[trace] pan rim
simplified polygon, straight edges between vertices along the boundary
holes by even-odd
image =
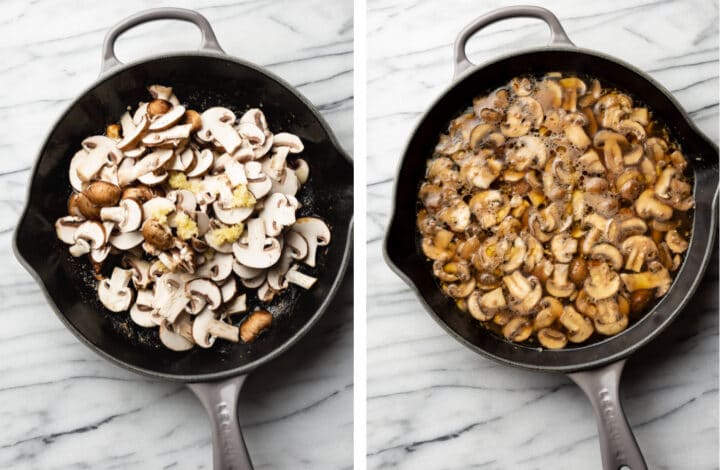
[[[575,53],[612,62],[643,78],[665,96],[682,117],[684,122],[696,136],[717,152],[719,147],[703,133],[690,118],[686,111],[669,91],[645,72],[621,60],[601,52],[574,46],[542,46],[504,54],[471,67],[452,79],[431,102],[422,114],[415,122],[396,167],[392,196],[392,206],[386,229],[382,247],[383,257],[390,268],[409,287],[422,306],[430,315],[447,333],[473,352],[499,363],[526,370],[530,370],[561,373],[569,373],[597,368],[626,358],[661,334],[676,318],[686,306],[702,280],[713,250],[718,214],[718,185],[714,189],[710,206],[709,242],[687,288],[687,293],[666,319],[637,341],[613,354],[604,355],[591,360],[575,364],[543,365],[513,360],[496,354],[472,343],[457,332],[430,306],[423,296],[419,287],[408,273],[401,268],[401,263],[395,260],[388,247],[389,238],[394,233],[398,215],[397,198],[400,178],[411,144],[415,139],[420,126],[430,115],[443,99],[463,81],[472,75],[487,67],[508,59],[517,59],[525,55],[549,52]],[[643,318],[648,318],[656,307]],[[553,67],[550,63],[548,70]]]
[[[80,100],[92,90],[111,78],[132,68],[156,61],[171,58],[210,58],[229,62],[249,68],[276,82],[300,100],[319,122],[330,142],[343,160],[353,168],[353,161],[340,143],[325,119],[313,104],[293,86],[280,77],[260,66],[236,57],[219,52],[201,51],[183,51],[153,55],[126,63],[102,73],[67,105],[49,129],[36,153],[36,157],[26,184],[26,197],[23,209],[13,232],[12,243],[13,252],[18,260],[39,286],[46,300],[65,327],[88,348],[109,362],[122,368],[144,376],[174,382],[190,383],[201,382],[212,382],[247,374],[258,367],[276,358],[297,343],[321,318],[334,298],[345,277],[349,263],[353,238],[354,215],[351,215],[347,225],[348,231],[339,268],[329,288],[328,293],[310,318],[291,336],[284,342],[268,353],[250,363],[216,372],[199,374],[175,374],[151,370],[128,363],[116,357],[93,343],[80,332],[74,326],[61,311],[48,291],[43,279],[23,255],[18,245],[18,239],[20,228],[25,222],[31,206],[30,199],[39,168],[41,158],[52,136],[60,124],[66,119],[69,112]]]

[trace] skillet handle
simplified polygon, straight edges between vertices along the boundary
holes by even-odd
[[[551,36],[549,45],[553,46],[557,45],[574,46],[574,45],[567,35],[557,17],[550,11],[544,8],[533,6],[525,6],[521,5],[502,8],[497,9],[476,19],[462,30],[455,41],[454,50],[454,71],[453,78],[456,78],[466,70],[474,65],[468,58],[466,52],[466,46],[469,39],[476,33],[486,27],[496,22],[507,19],[518,18],[536,18],[545,22],[549,27],[551,31]]]
[[[207,411],[212,427],[213,449],[213,470],[254,470],[243,438],[237,415],[238,395],[247,376],[244,375],[216,382],[200,383],[192,383],[186,384],[199,399]]]
[[[619,394],[619,384],[625,360],[622,360],[597,369],[568,374],[569,378],[575,382],[583,391],[590,401],[595,411],[603,465],[603,470],[647,470],[647,466],[624,413]]]
[[[101,75],[105,74],[112,69],[123,64],[117,58],[114,51],[115,43],[119,36],[127,30],[144,23],[159,20],[177,20],[189,22],[197,26],[201,33],[201,39],[200,50],[225,54],[220,46],[210,24],[206,18],[196,11],[185,9],[168,7],[145,10],[122,20],[110,29],[106,35],[103,44],[102,54]]]

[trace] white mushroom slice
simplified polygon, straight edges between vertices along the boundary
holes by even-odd
[[[235,187],[241,184],[247,184],[247,178],[245,172],[244,165],[234,160],[230,159],[225,166],[225,172],[232,187]]]
[[[594,246],[590,252],[591,258],[604,260],[611,264],[614,270],[619,271],[622,267],[623,261],[623,257],[619,250],[613,245],[606,243],[601,243]]]
[[[285,227],[290,226],[296,222],[295,213],[296,207],[286,195],[279,193],[272,193],[265,201],[263,208],[260,212],[259,216],[265,224],[265,231],[268,235],[275,236],[279,235]]]
[[[262,219],[256,218],[249,220],[247,224],[247,235],[233,244],[233,253],[238,262],[246,266],[256,268],[266,268],[272,266],[280,257],[282,250],[282,243],[276,238],[270,237],[266,237],[265,225]]]
[[[304,146],[300,138],[292,133],[281,132],[274,135],[273,142],[273,147],[287,147],[291,153],[299,153],[304,150]]]
[[[265,271],[262,269],[256,268],[252,268],[244,265],[234,260],[232,268],[234,273],[243,280],[256,278],[262,275]]]
[[[201,298],[206,306],[212,310],[216,310],[222,303],[222,294],[219,287],[209,279],[199,278],[191,281],[186,284],[185,289],[187,293],[192,299]]]
[[[252,192],[254,197],[259,200],[266,196],[270,191],[272,187],[272,181],[262,170],[262,163],[255,161],[245,163],[245,170],[248,183],[248,189]]]
[[[148,128],[150,122],[147,116],[142,116],[137,124],[133,123],[134,127],[125,132],[125,127],[123,127],[123,139],[117,144],[117,148],[124,152],[136,148],[141,141],[142,138]],[[128,123],[127,127],[129,127]]]
[[[159,338],[163,345],[165,345],[168,349],[179,352],[186,351],[192,349],[194,345],[193,341],[189,340],[180,334],[172,331],[170,325],[167,321],[163,321],[159,326]]]
[[[177,275],[173,273],[162,274],[156,281],[155,294],[153,301],[153,308],[157,309],[157,314],[171,323],[182,313],[190,299],[189,295],[186,294],[181,278]]]
[[[303,262],[311,267],[315,267],[316,263],[316,254],[318,246],[325,246],[329,244],[331,239],[330,231],[327,225],[320,219],[313,217],[302,217],[297,219],[291,230],[298,233],[303,236],[308,245],[307,255]]]
[[[290,257],[297,260],[302,260],[308,255],[308,244],[304,237],[297,232],[290,230],[284,235],[284,251],[289,254]]]
[[[205,174],[209,170],[213,163],[214,157],[212,151],[208,149],[203,149],[196,157],[196,161],[195,166],[186,173],[187,177],[191,178],[201,176]]]
[[[120,122],[121,127],[123,136],[125,136],[132,132],[137,126],[134,121],[132,117],[128,111],[127,111],[121,115]]]
[[[231,125],[235,120],[235,115],[229,109],[220,107],[213,107],[203,112],[201,115],[202,128],[197,131],[197,137],[202,141],[207,142],[216,141],[224,148],[226,152],[231,154],[242,144],[242,139],[238,133]]]
[[[132,280],[135,287],[139,289],[145,289],[153,281],[150,275],[150,264],[148,261],[135,257],[126,257],[124,260],[125,265],[132,270]]]
[[[215,282],[221,282],[228,278],[233,271],[233,265],[234,259],[232,254],[216,253],[212,260],[206,262],[195,272],[198,277],[208,278]]]
[[[234,277],[229,277],[227,281],[220,285],[220,289],[222,297],[222,303],[225,304],[229,302],[234,299],[238,291],[237,288],[237,283]]]
[[[85,222],[85,219],[81,217],[71,216],[67,216],[58,219],[55,224],[56,232],[57,237],[65,244],[72,245],[76,243],[75,234],[79,226]]]
[[[107,235],[104,227],[101,223],[93,221],[86,221],[77,227],[74,236],[75,243],[79,240],[85,240],[93,251],[100,248],[107,242]]]
[[[245,123],[252,123],[264,132],[269,131],[265,115],[260,109],[256,108],[251,108],[243,114],[239,121],[240,124]]]
[[[196,159],[194,151],[189,147],[182,151],[183,152],[176,153],[174,158],[172,159],[172,163],[169,169],[177,171],[185,171],[192,167],[195,163],[195,159]]]
[[[92,262],[97,263],[102,263],[106,259],[110,252],[111,247],[108,245],[102,246],[102,248],[90,251],[90,258]]]
[[[270,303],[278,292],[271,287],[267,281],[261,285],[257,290],[257,295],[259,300],[264,303]]]
[[[138,107],[133,115],[133,124],[138,125],[143,117],[147,117],[147,108],[149,103],[145,102],[140,102],[138,106]]]
[[[154,84],[147,87],[148,91],[152,97],[156,99],[169,100],[173,93],[173,88],[157,84]]]
[[[143,221],[152,218],[159,219],[175,211],[176,207],[172,201],[166,198],[160,197],[156,197],[144,203],[142,208],[143,212]]]
[[[133,165],[133,160],[127,160],[129,166],[121,165],[118,172],[119,182],[120,186],[124,186],[144,175],[158,170],[170,161],[174,154],[173,149],[158,149],[145,156]]]
[[[181,106],[175,106],[166,113],[159,116],[149,124],[149,131],[159,131],[164,130],[176,124],[183,116],[185,112],[185,107],[180,105]]]
[[[299,271],[299,265],[294,264],[288,271],[285,275],[285,280],[290,283],[295,284],[305,289],[309,289],[317,282],[317,278],[307,275]]]
[[[305,184],[309,178],[309,166],[304,159],[297,159],[295,162],[295,167],[294,171],[297,177],[300,184]]]
[[[130,317],[133,322],[139,326],[146,328],[150,328],[158,326],[157,321],[158,317],[154,314],[155,310],[152,306],[152,302],[154,295],[151,289],[139,289],[136,296],[136,300],[130,311]]]
[[[205,348],[209,348],[214,344],[216,337],[222,338],[233,342],[239,342],[239,328],[217,319],[214,312],[209,309],[205,309],[196,317],[193,323],[193,338],[198,346]]]
[[[139,230],[134,232],[127,232],[111,235],[109,239],[109,244],[118,249],[124,251],[129,250],[138,246],[144,241],[143,235]]]
[[[104,279],[98,283],[98,297],[102,304],[109,310],[115,312],[120,312],[128,310],[133,299],[133,290],[127,286],[132,276],[132,271],[115,267],[113,271],[110,279]]]
[[[137,178],[139,182],[148,186],[154,186],[159,184],[165,181],[169,176],[168,172],[162,171],[164,172],[153,172],[147,173]]]
[[[224,309],[224,313],[229,316],[247,311],[246,294],[242,294],[235,297],[231,302],[226,305]]]
[[[83,190],[83,182],[87,181],[80,177],[78,173],[78,168],[83,161],[88,157],[88,152],[83,149],[77,151],[71,160],[70,164],[69,173],[69,177],[71,185],[75,190],[79,192]]]
[[[253,122],[239,122],[235,128],[241,137],[249,142],[254,145],[263,145],[265,141],[265,132],[261,129]]]
[[[118,228],[120,232],[131,232],[139,229],[143,216],[142,208],[137,200],[131,199],[122,199],[117,207],[103,207],[100,211],[101,220],[114,222]]]
[[[285,171],[287,166],[286,160],[289,153],[289,147],[280,147],[275,149],[271,157],[263,160],[262,165],[264,173],[274,180],[279,180]]]
[[[247,219],[253,212],[254,208],[252,207],[242,207],[225,209],[220,201],[213,202],[213,210],[217,219],[221,222],[228,225],[235,225],[240,223]]]
[[[173,141],[180,139],[187,139],[190,135],[192,124],[184,124],[172,127],[162,131],[156,131],[148,133],[142,138],[142,144],[149,146],[158,146],[167,143],[176,143]]]
[[[89,153],[79,163],[77,169],[77,173],[80,179],[84,181],[88,181],[94,177],[101,169],[105,164],[113,164],[117,165],[123,158],[122,153],[117,147],[115,141],[105,136],[93,136],[85,139],[82,143],[83,148]]]
[[[91,249],[90,244],[86,240],[82,239],[78,239],[69,249],[69,253],[74,257],[79,257],[89,253]]]
[[[145,153],[148,147],[143,146],[139,146],[133,149],[124,151],[124,155],[129,158],[133,159],[141,157],[146,154]]]

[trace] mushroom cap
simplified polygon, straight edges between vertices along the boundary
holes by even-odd
[[[128,310],[133,300],[134,291],[127,286],[132,276],[132,271],[121,269],[116,267],[113,271],[111,278],[101,280],[98,284],[98,297],[102,304],[109,310],[116,312],[120,312]]]
[[[277,262],[280,257],[282,250],[282,238],[267,237],[265,233],[264,222],[260,218],[249,219],[247,226],[247,233],[236,242],[232,246],[233,253],[238,262],[249,267],[262,269],[270,267]]]
[[[635,203],[635,207],[637,214],[644,219],[653,218],[656,220],[663,221],[669,220],[672,216],[673,212],[673,208],[659,201],[654,197],[655,193],[653,189],[647,189],[641,193]]]
[[[273,139],[273,147],[287,147],[291,153],[296,154],[302,152],[304,148],[303,144],[300,138],[296,135],[289,133],[285,132],[275,133]]]
[[[216,337],[210,334],[210,323],[215,320],[215,313],[209,309],[205,309],[196,316],[193,322],[192,335],[195,342],[199,347],[208,348],[214,344]]]

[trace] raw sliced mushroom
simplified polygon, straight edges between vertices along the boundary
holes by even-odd
[[[330,230],[326,223],[320,219],[315,217],[302,217],[297,219],[291,230],[297,233],[303,237],[307,244],[307,254],[303,261],[310,267],[316,267],[317,248],[323,246],[329,245],[331,238]]]
[[[110,279],[104,279],[98,283],[98,297],[101,303],[109,310],[115,312],[120,312],[128,310],[133,300],[134,295],[133,290],[128,287],[128,283],[132,277],[132,271],[119,268],[114,268]]]

